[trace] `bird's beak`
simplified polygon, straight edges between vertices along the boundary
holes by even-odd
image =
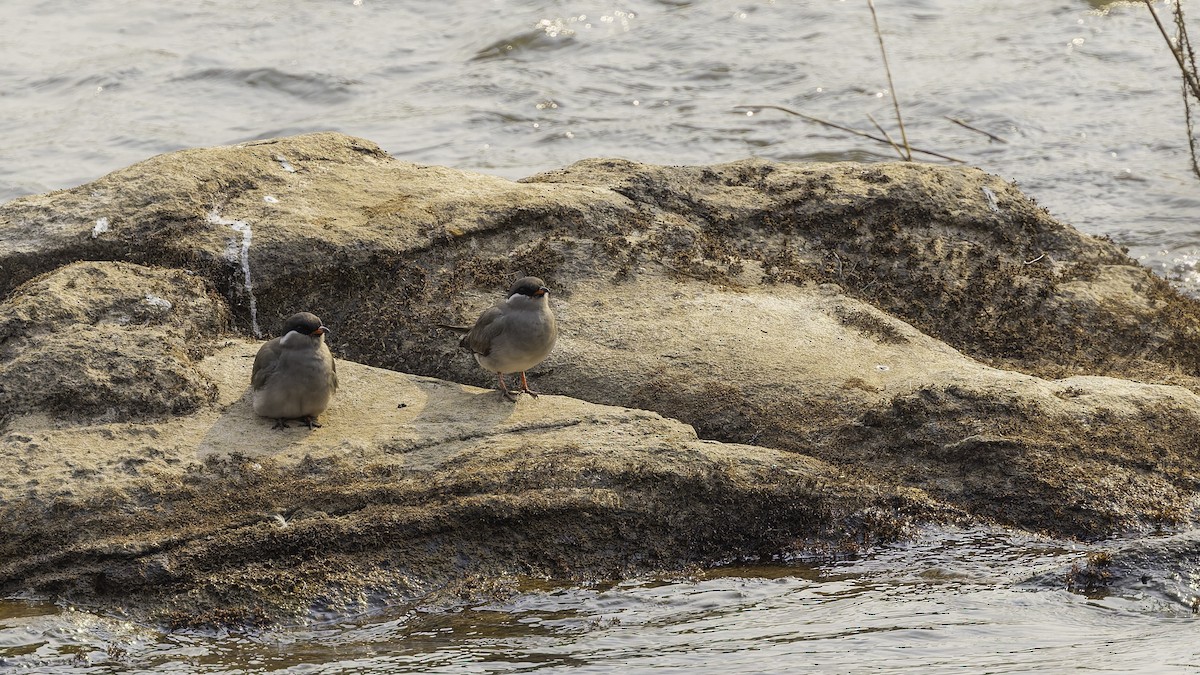
[[[535,293],[535,297],[542,297],[550,292],[548,288],[544,287],[540,287]]]
[[[322,335],[333,332],[326,327],[322,325],[317,328],[312,334],[315,335]]]

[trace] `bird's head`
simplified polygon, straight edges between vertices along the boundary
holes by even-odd
[[[550,292],[541,279],[536,277],[525,277],[516,281],[509,290],[508,301],[510,304],[516,302],[544,301],[548,296]]]
[[[313,342],[322,342],[325,334],[332,332],[323,325],[319,317],[309,312],[299,312],[288,318],[283,327],[283,338],[281,342],[285,345],[290,345],[303,338],[307,338]]]

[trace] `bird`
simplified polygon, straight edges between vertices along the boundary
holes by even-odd
[[[442,327],[466,333],[459,343],[460,347],[470,351],[481,367],[496,374],[504,396],[515,403],[520,392],[536,398],[538,393],[529,388],[525,371],[541,363],[554,347],[558,334],[556,320],[549,304],[549,290],[541,278],[529,276],[517,280],[509,289],[507,299],[484,311],[471,328],[441,325]],[[516,395],[507,387],[504,377],[505,373],[520,373],[521,389]]]
[[[315,419],[327,409],[338,386],[336,364],[323,336],[330,331],[315,314],[300,312],[289,317],[284,324],[282,335],[263,344],[255,355],[251,378],[253,410],[259,416],[276,419],[273,429],[289,429],[286,420],[299,419],[311,429],[322,427]]]

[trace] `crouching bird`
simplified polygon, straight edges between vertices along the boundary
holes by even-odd
[[[277,421],[272,429],[288,428],[287,419],[298,419],[311,429],[320,427],[315,418],[326,410],[338,385],[335,362],[323,336],[330,332],[313,313],[301,312],[290,316],[284,324],[282,335],[263,344],[257,353],[252,369],[252,397],[254,413]]]
[[[504,396],[513,402],[521,392],[537,397],[537,393],[529,388],[525,372],[542,362],[552,350],[557,338],[557,327],[554,315],[549,305],[549,290],[538,277],[525,277],[516,281],[509,290],[507,299],[484,311],[470,329],[443,325],[442,327],[466,333],[460,341],[460,347],[469,350],[481,367],[496,374]],[[515,394],[506,386],[504,373],[520,373],[521,389]]]

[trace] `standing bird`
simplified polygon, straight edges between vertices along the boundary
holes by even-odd
[[[553,348],[557,337],[557,328],[554,315],[549,305],[549,290],[538,277],[525,277],[513,283],[506,301],[498,303],[482,313],[460,342],[460,346],[471,351],[479,364],[485,369],[497,374],[501,390],[507,399],[516,402],[516,395],[507,388],[504,373],[520,373],[521,391],[537,398],[537,393],[529,388],[525,371],[542,362]]]
[[[285,420],[299,419],[311,429],[320,427],[316,420],[317,416],[326,410],[338,385],[336,365],[323,337],[329,331],[313,313],[301,312],[290,316],[284,324],[284,334],[263,344],[256,355],[252,372],[253,408],[256,414],[277,420],[273,429],[289,428]]]

